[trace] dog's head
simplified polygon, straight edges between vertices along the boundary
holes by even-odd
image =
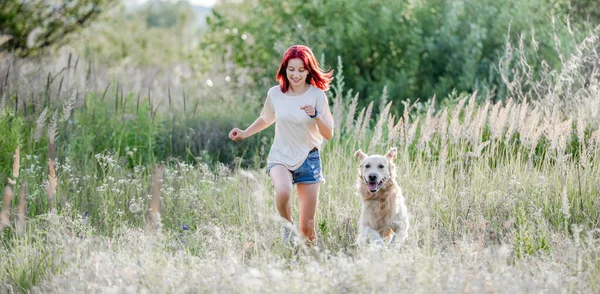
[[[394,147],[389,150],[385,156],[379,155],[368,155],[359,150],[355,154],[360,160],[359,174],[361,181],[365,182],[370,193],[375,193],[381,189],[388,180],[392,179],[395,175],[395,166],[393,162],[397,154],[397,149]]]

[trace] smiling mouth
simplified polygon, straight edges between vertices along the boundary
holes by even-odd
[[[366,180],[367,187],[370,192],[374,193],[378,191],[382,186],[385,182],[387,178],[383,178],[379,181],[370,181]]]

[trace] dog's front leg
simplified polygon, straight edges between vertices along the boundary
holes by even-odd
[[[407,237],[408,233],[408,226],[409,226],[407,218],[402,218],[401,220],[397,220],[392,222],[391,227],[394,232],[394,233],[390,242],[390,244],[396,244],[394,243],[398,241],[401,243],[405,241]]]
[[[368,241],[380,246],[384,244],[382,238],[379,233],[370,227],[368,226],[363,226],[361,232],[360,237],[361,235],[361,239]]]

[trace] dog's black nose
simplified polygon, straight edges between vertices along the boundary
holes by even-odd
[[[377,180],[377,175],[371,174],[369,175],[368,176],[368,180],[373,182]]]

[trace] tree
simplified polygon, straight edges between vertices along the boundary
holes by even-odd
[[[259,0],[223,1],[213,9],[213,15],[208,18],[209,31],[204,37],[203,44],[204,52],[221,54],[225,49],[230,59],[238,66],[249,69],[249,74],[258,85],[272,84],[275,71],[283,53],[292,44],[305,44],[311,47],[317,57],[324,56],[324,67],[335,67],[338,55],[343,59],[346,86],[360,92],[361,103],[365,104],[381,95],[386,86],[391,100],[418,99],[425,101],[436,95],[443,98],[454,91],[463,92],[496,88],[501,84],[496,69],[499,60],[504,55],[505,41],[518,42],[520,34],[533,32],[539,45],[539,62],[543,60],[552,67],[559,63],[553,57],[552,7],[544,0],[427,0],[423,1],[401,0],[330,0],[326,1],[286,0]],[[570,39],[564,36],[567,30],[558,24],[558,36],[566,47],[571,46]]]
[[[101,12],[118,0],[72,0],[58,1],[36,0],[1,0],[0,5],[0,34],[9,40],[0,45],[0,52],[13,52],[17,55],[23,57],[37,54],[42,49],[49,47],[62,41],[70,34],[87,25],[99,16]]]
[[[194,18],[195,16],[194,12],[190,4],[186,1],[178,1],[174,2],[170,1],[152,0],[146,3],[141,9],[141,13],[146,14],[146,22],[148,27],[154,27],[171,28],[176,26],[179,24],[185,24]]]

